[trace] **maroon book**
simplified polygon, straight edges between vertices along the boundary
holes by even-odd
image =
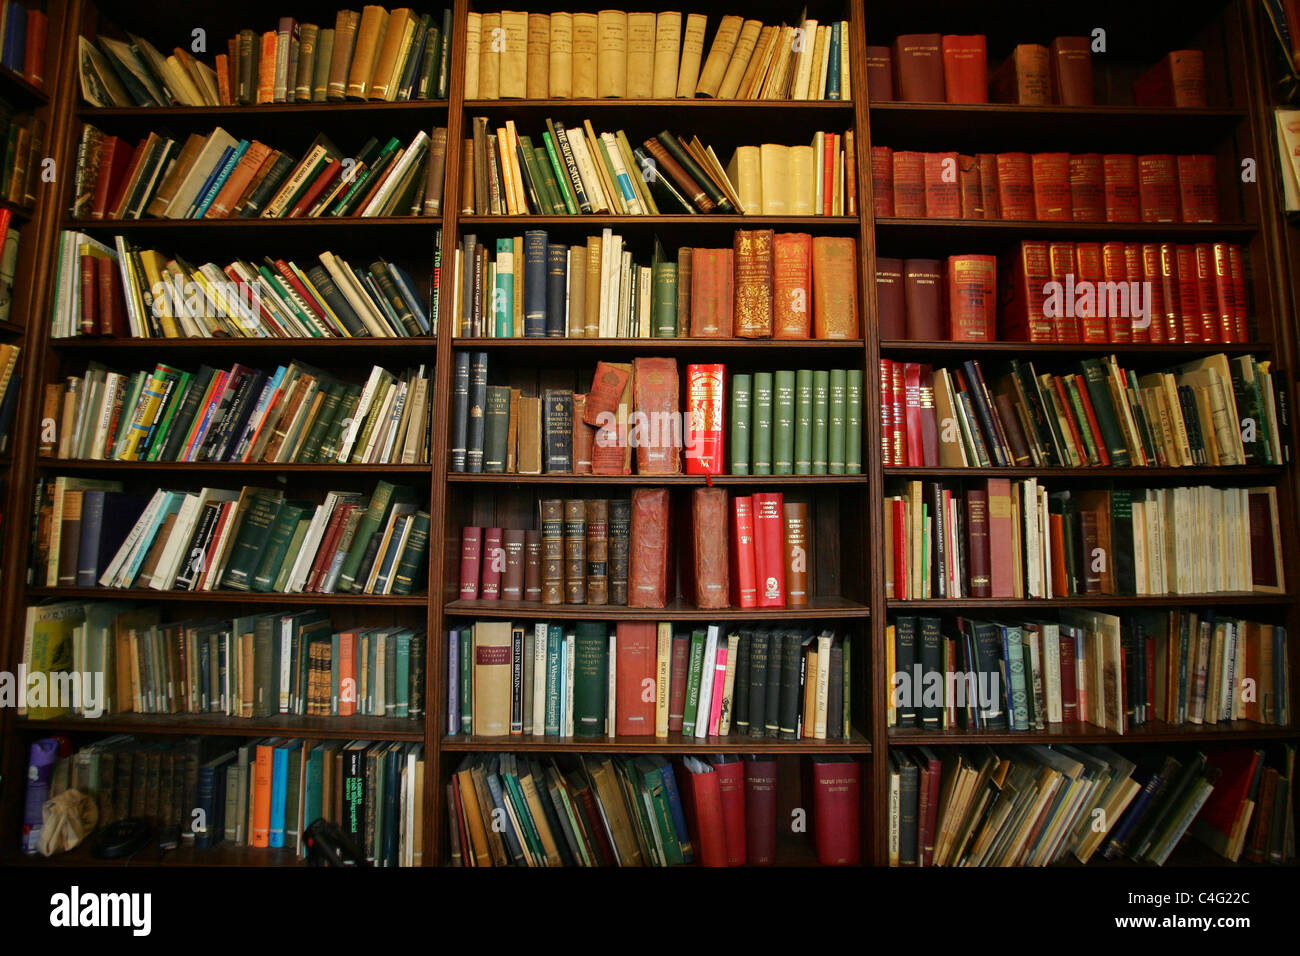
[[[1106,222],[1140,222],[1140,211],[1137,156],[1133,154],[1104,154],[1103,159],[1103,171],[1105,218]]]
[[[525,570],[525,577],[524,600],[531,602],[541,602],[542,593],[541,554],[541,540],[539,531],[529,530],[524,532]]]
[[[928,152],[923,154],[924,214],[928,218],[960,218],[961,208],[958,157],[957,152]]]
[[[1177,50],[1171,52],[1132,85],[1136,105],[1145,108],[1202,108],[1207,107],[1204,54],[1201,50]]]
[[[905,312],[902,267],[902,259],[877,257],[876,262],[876,276],[878,327],[880,339],[888,341],[904,339],[905,335]]]
[[[746,858],[749,865],[773,865],[775,861],[777,822],[777,779],[778,765],[775,756],[751,756],[744,759],[745,786]]]
[[[812,765],[814,800],[814,825],[816,848],[819,863],[825,866],[856,866],[860,860],[860,804],[861,766],[855,759],[813,758]]]
[[[1091,38],[1080,36],[1062,36],[1054,39],[1049,49],[1052,98],[1055,103],[1066,106],[1094,106],[1094,86],[1091,56]]]
[[[1181,221],[1189,223],[1211,223],[1219,221],[1219,208],[1216,175],[1215,156],[1206,154],[1178,155],[1177,168]]]
[[[692,578],[695,606],[704,609],[728,608],[730,602],[728,540],[728,493],[721,487],[696,488],[692,493],[693,573]]]
[[[524,593],[525,567],[525,531],[517,529],[505,529],[503,533],[504,561],[505,567],[501,590],[501,599],[509,601],[523,601]]]
[[[904,259],[902,263],[903,289],[905,308],[905,338],[911,340],[940,340],[946,338],[942,310],[942,273],[940,259]]]
[[[1034,216],[1034,191],[1031,157],[1026,153],[998,153],[996,159],[998,189],[1001,218],[1008,220],[1032,220]]]
[[[460,600],[478,600],[481,574],[481,560],[483,536],[483,527],[465,526],[462,530],[460,574]]]
[[[1138,156],[1139,207],[1141,222],[1177,222],[1179,218],[1178,168],[1176,157],[1170,154],[1151,154]]]
[[[498,600],[501,595],[501,585],[505,567],[505,554],[503,544],[503,528],[486,528],[483,535],[481,582],[478,597],[482,600]]]
[[[1062,626],[1059,630],[1060,679],[1062,702],[1062,722],[1067,724],[1079,722],[1078,703],[1076,681],[1076,654],[1075,639],[1069,628]]]
[[[867,86],[869,102],[894,101],[893,68],[892,49],[888,46],[868,45],[866,49],[867,75]]]
[[[892,218],[895,214],[893,175],[893,151],[889,147],[871,146],[871,164],[874,214],[876,218]]]
[[[983,598],[992,597],[988,532],[988,497],[985,489],[969,487],[965,491],[967,552],[968,590],[971,597]]]
[[[628,596],[628,607],[663,608],[667,603],[669,544],[669,497],[667,489],[637,488],[632,493],[629,549],[630,557]]]
[[[675,630],[672,639],[670,665],[669,732],[680,733],[683,727],[686,686],[689,662],[690,634]]]
[[[940,34],[905,34],[896,37],[894,47],[895,89],[900,100],[915,102],[945,102],[945,86]]]
[[[988,85],[986,36],[978,35],[944,35],[941,41],[946,100],[950,103],[988,103]]]

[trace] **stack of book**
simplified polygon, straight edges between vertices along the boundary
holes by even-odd
[[[1079,373],[1038,374],[1032,362],[1010,359],[1008,372],[988,383],[979,359],[948,369],[887,359],[880,359],[882,458],[884,466],[967,467],[1013,466],[1082,467],[1110,465],[1162,467],[1277,465],[1289,461],[1280,375],[1253,355],[1228,356],[1221,353],[1166,371],[1151,371],[1141,376],[1120,366],[1115,356],[1081,361]]]
[[[416,510],[412,489],[380,481],[370,498],[356,492],[328,492],[322,504],[287,498],[284,491],[245,486],[239,491],[209,488],[188,492],[159,489],[151,495],[123,492],[121,482],[58,476],[37,488],[39,519],[33,531],[33,576],[45,585],[169,590],[303,593],[410,594],[421,589],[429,532],[429,513]]]
[[[436,332],[440,270],[440,230],[436,233],[432,290],[420,288],[400,265],[380,258],[361,270],[328,250],[319,254],[319,265],[302,268],[291,259],[235,260],[223,267],[211,261],[197,267],[178,256],[133,245],[119,234],[111,247],[84,233],[69,230],[62,233],[51,320],[51,337],[102,336],[145,338],[236,338],[423,337]]]
[[[34,87],[43,88],[45,79],[45,52],[48,34],[48,16],[42,9],[30,8],[15,0],[4,0],[0,10],[0,66],[23,78]]]
[[[219,126],[208,135],[192,134],[183,143],[154,131],[132,149],[128,142],[86,123],[79,148],[72,216],[76,219],[179,219],[364,217],[438,214],[445,166],[446,129],[437,126],[431,133],[419,132],[405,148],[395,136],[383,142],[371,136],[354,155],[342,152],[324,133],[318,134],[300,159],[255,140],[237,139]]]
[[[444,9],[440,15],[420,15],[407,8],[389,10],[370,4],[361,11],[339,10],[333,28],[281,16],[276,29],[260,33],[247,28],[229,39],[210,67],[179,46],[166,58],[149,41],[127,32],[127,42],[100,34],[94,43],[80,36],[78,55],[82,96],[95,107],[218,106],[354,100],[395,101],[446,99],[449,89],[451,9]]]
[[[703,54],[708,16],[703,13],[610,11],[576,13],[469,12],[467,28],[465,100],[628,97],[661,99],[696,96],[723,99],[849,100],[851,94],[848,21],[821,22],[801,16],[795,26],[770,24],[736,15],[724,15],[716,27],[707,55]]]
[[[1220,221],[1216,161],[1214,155],[1132,154],[1007,153],[966,155],[955,152],[915,152],[874,145],[871,150],[874,205],[877,217],[1101,222],[1208,223]]]
[[[430,375],[425,365],[408,371],[399,378],[381,367],[373,367],[364,385],[346,382],[298,361],[268,373],[236,364],[228,372],[204,366],[194,373],[164,364],[126,375],[92,362],[84,375],[46,386],[44,415],[60,427],[44,434],[40,452],[60,459],[182,462],[417,463],[429,461]]]
[[[482,736],[523,735],[573,737],[681,735],[685,739],[736,736],[790,740],[848,739],[850,735],[850,636],[830,629],[766,627],[744,624],[675,628],[671,623],[599,622],[513,624],[508,621],[481,621],[448,630],[447,712],[449,733]]]
[[[954,488],[938,482],[908,482],[884,500],[886,596],[901,599],[980,597],[1013,599],[1071,597],[1093,595],[1154,595],[1236,593],[1280,593],[1284,588],[1281,537],[1275,487],[1170,487],[1050,492],[1036,479],[991,478]]]
[[[688,864],[708,866],[772,865],[777,862],[778,766],[774,757],[684,757],[673,763],[661,757],[576,757],[544,764],[519,754],[467,755],[446,786],[452,866],[670,866]],[[859,798],[861,767],[855,760],[812,759],[813,823],[818,860],[824,865],[853,865],[859,862]]]
[[[1106,613],[1065,611],[1058,621],[993,622],[960,617],[949,623],[939,617],[899,615],[887,626],[888,726],[931,730],[1004,731],[1042,731],[1050,725],[1088,723],[1119,734],[1158,722],[1168,726],[1213,724],[1237,720],[1284,726],[1290,722],[1289,667],[1285,627],[1206,612],[1170,611],[1122,618]]]
[[[466,526],[461,529],[460,598],[467,601],[519,601],[559,605],[622,605],[645,608],[665,608],[673,598],[668,575],[673,536],[669,524],[669,492],[665,489],[637,488],[628,499],[546,499],[539,502],[540,530]],[[809,503],[786,499],[780,491],[731,496],[722,488],[693,489],[680,542],[687,568],[681,579],[685,598],[700,608],[754,607],[773,608],[808,606],[813,588],[810,555],[813,549]]]
[[[92,708],[85,695],[71,706],[26,707],[28,719],[49,719],[69,714],[90,718],[120,714],[218,714],[239,718],[264,718],[282,714],[302,716],[370,716],[421,719],[424,715],[426,642],[423,629],[395,626],[339,629],[322,610],[273,612],[223,619],[162,621],[157,607],[138,608],[118,602],[57,602],[27,609],[23,662],[30,674],[65,669],[74,674],[104,675],[103,692]]]

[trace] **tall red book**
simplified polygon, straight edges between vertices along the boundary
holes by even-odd
[[[620,736],[654,736],[656,687],[657,625],[653,622],[620,622],[617,627],[616,689],[615,708],[615,732]]]
[[[819,863],[826,866],[856,866],[860,860],[860,807],[861,765],[854,759],[812,758],[815,844]]]
[[[758,597],[753,500],[752,496],[737,496],[732,499],[731,532],[731,572],[732,602],[736,607],[746,608],[758,606]]]
[[[785,573],[783,495],[778,492],[757,492],[753,495],[754,507],[756,574],[758,584],[757,607],[785,607]]]
[[[958,154],[954,152],[928,152],[923,154],[924,160],[923,164],[925,217],[930,218],[960,218],[961,209],[958,170]]]
[[[1150,154],[1138,156],[1138,170],[1140,217],[1142,222],[1178,222],[1180,217],[1179,202],[1178,167],[1176,157],[1170,154]]]
[[[987,45],[985,35],[943,35],[941,42],[946,102],[952,103],[988,103]]]
[[[723,423],[725,392],[725,366],[721,364],[693,364],[687,366],[687,439],[685,453],[685,469],[688,474],[718,475],[724,472],[723,449]]]
[[[1026,153],[998,153],[996,159],[999,204],[1002,220],[1032,220],[1034,216],[1034,195],[1031,157]]]
[[[876,218],[891,218],[895,215],[893,150],[888,147],[871,146],[871,166],[874,214]]]
[[[1197,222],[1210,223],[1219,221],[1219,209],[1215,157],[1207,154],[1179,155],[1176,160],[1180,216],[1182,222],[1193,223]]]
[[[476,600],[479,596],[479,586],[481,575],[481,552],[483,537],[483,527],[466,526],[462,528],[460,574],[460,600]]]
[[[746,839],[746,860],[749,865],[773,865],[775,861],[777,818],[777,782],[778,766],[775,756],[747,756],[744,761],[744,776]]]
[[[810,234],[777,232],[773,237],[773,308],[774,312],[773,339],[808,339],[811,335],[812,268],[812,238]]]
[[[897,150],[892,155],[893,215],[900,218],[924,218],[926,214],[925,153],[915,151]]]
[[[720,778],[714,767],[694,757],[685,757],[680,764],[684,772],[680,778],[684,784],[681,791],[693,844],[699,851],[701,866],[724,867],[728,865],[728,856]]]
[[[894,89],[899,100],[915,102],[945,102],[944,74],[940,34],[905,34],[896,36],[893,53],[893,62],[895,73]]]
[[[1082,222],[1105,222],[1104,172],[1102,156],[1097,153],[1080,154],[1071,154],[1069,160],[1069,180],[1072,220]]]
[[[505,566],[505,556],[503,540],[503,528],[487,528],[483,534],[483,541],[481,581],[478,595],[480,600],[498,600],[500,596],[501,584]]]
[[[952,341],[994,341],[996,321],[996,282],[997,262],[995,256],[970,254],[949,257],[946,263],[946,277]]]
[[[735,757],[717,758],[713,761],[714,772],[718,779],[723,821],[724,839],[728,866],[743,866],[747,860],[746,841],[745,764],[741,759]]]
[[[1105,218],[1106,222],[1140,222],[1140,211],[1137,156],[1133,154],[1104,154],[1103,159]]]
[[[1090,106],[1094,104],[1093,72],[1091,57],[1091,38],[1080,36],[1062,36],[1054,39],[1049,49],[1050,61],[1050,74],[1053,102],[1065,106]]]
[[[1070,155],[1066,153],[1036,153],[1031,156],[1031,172],[1032,176],[1035,219],[1049,221],[1069,221],[1073,218],[1070,171]]]

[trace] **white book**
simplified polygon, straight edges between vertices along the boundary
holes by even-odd
[[[174,219],[185,217],[189,209],[227,148],[234,149],[239,142],[221,127],[217,127],[209,136],[189,171],[178,186],[172,199],[164,211],[162,218]]]
[[[204,501],[204,492],[185,495],[174,521],[165,546],[148,586],[155,590],[169,590],[174,580],[177,568],[201,514]]]
[[[1041,632],[1045,662],[1045,676],[1044,687],[1048,722],[1059,723],[1063,721],[1060,656],[1059,627],[1056,623],[1044,622],[1041,626]]]
[[[386,373],[384,369],[375,365],[371,371],[341,442],[336,459],[338,463],[345,463],[349,460],[352,448],[375,396],[379,389],[382,378]]]
[[[324,531],[339,499],[338,493],[332,491],[327,494],[323,503],[317,507],[305,533],[298,552],[285,585],[285,593],[300,593],[312,566]]]
[[[699,695],[694,732],[696,739],[705,738],[708,734],[711,711],[712,695],[720,630],[718,625],[710,624],[707,630],[702,669]]]
[[[390,198],[394,189],[405,173],[412,165],[423,160],[429,148],[429,135],[421,129],[404,152],[398,162],[394,164],[381,187],[359,215],[363,217],[375,216]]]
[[[572,629],[565,633],[564,646],[565,651],[564,662],[564,707],[562,735],[572,737],[574,732],[574,718],[573,714],[574,694],[575,650],[576,635]]]
[[[533,736],[544,736],[545,730],[546,674],[547,640],[548,625],[544,623],[535,623],[534,629],[533,679],[532,696],[532,720]],[[453,733],[459,733],[459,727],[453,729]]]
[[[597,214],[611,211],[610,201],[605,195],[593,160],[588,151],[584,133],[581,129],[576,128],[566,131],[573,155],[593,212]]]
[[[811,730],[805,726],[803,734],[804,738],[827,739],[830,668],[830,661],[833,636],[829,633],[823,633],[817,637],[817,671],[815,677],[815,705],[814,726]]]

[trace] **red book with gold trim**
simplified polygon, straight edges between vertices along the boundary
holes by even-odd
[[[997,154],[996,161],[999,204],[1002,220],[1033,220],[1035,213],[1032,162],[1028,153],[1011,152]]]
[[[754,493],[755,556],[758,587],[757,607],[784,607],[786,603],[784,542],[783,495],[778,492]]]
[[[961,198],[958,171],[958,154],[954,152],[928,152],[923,154],[924,214],[927,218],[961,218]]]
[[[1211,223],[1219,221],[1219,208],[1215,156],[1206,154],[1180,155],[1176,159],[1181,221],[1188,223]]]
[[[740,866],[746,863],[746,821],[744,761],[735,757],[714,759],[714,772],[718,779],[727,863],[731,866]]]
[[[1036,153],[1031,156],[1031,168],[1035,219],[1047,221],[1071,221],[1073,217],[1072,206],[1070,166],[1070,154],[1062,152]]]
[[[1106,218],[1104,176],[1102,156],[1098,153],[1072,154],[1069,159],[1069,179],[1072,220],[1082,222],[1103,222]]]
[[[685,456],[685,470],[687,474],[718,475],[724,472],[723,426],[725,383],[725,365],[715,364],[687,365],[687,436]]]
[[[460,572],[460,600],[476,600],[479,596],[479,585],[481,573],[481,552],[483,537],[483,527],[466,526],[462,528]]]
[[[1168,154],[1151,154],[1138,156],[1138,170],[1140,217],[1142,222],[1176,222],[1180,221],[1179,198],[1178,165],[1175,156]]]
[[[1105,211],[1105,222],[1137,222],[1141,220],[1140,211],[1137,156],[1133,154],[1104,154],[1103,159],[1103,180]]]
[[[812,236],[806,233],[775,233],[773,240],[773,321],[772,336],[777,339],[808,339],[811,335],[812,277]]]

